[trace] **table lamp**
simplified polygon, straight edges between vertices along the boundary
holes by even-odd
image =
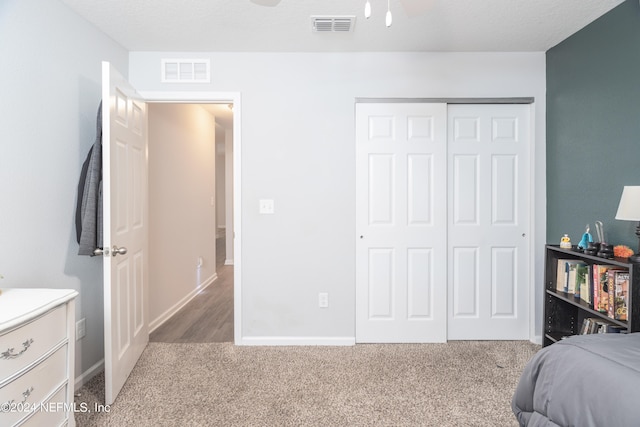
[[[624,186],[617,213],[615,219],[619,220],[638,221],[638,225],[635,233],[639,240],[639,248],[635,255],[629,256],[629,262],[640,262],[640,186]]]

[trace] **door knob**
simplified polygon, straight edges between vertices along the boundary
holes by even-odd
[[[109,257],[110,255],[110,249],[109,247],[106,247],[102,248],[97,248],[93,251],[93,255],[96,256],[102,256]]]
[[[122,247],[118,248],[118,247],[114,245],[112,248],[112,256],[117,256],[118,254],[123,255],[127,253],[127,249],[126,247]]]

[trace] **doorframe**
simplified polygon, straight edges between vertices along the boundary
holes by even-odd
[[[139,93],[145,102],[164,103],[204,104],[209,103],[233,103],[234,114],[233,123],[233,208],[234,263],[233,265],[234,283],[234,345],[242,345],[242,324],[241,259],[241,216],[241,187],[241,96],[240,92],[199,92],[177,91],[140,91]]]

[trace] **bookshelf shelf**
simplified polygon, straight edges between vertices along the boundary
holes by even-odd
[[[578,334],[585,318],[593,318],[606,321],[612,324],[625,328],[626,332],[640,332],[640,264],[628,262],[626,258],[607,259],[600,257],[587,255],[573,249],[563,249],[556,245],[547,245],[545,251],[545,272],[543,346],[551,345],[564,337]],[[589,266],[598,265],[606,265],[625,270],[629,272],[629,286],[627,298],[627,320],[619,320],[611,318],[606,314],[594,309],[593,305],[570,293],[559,291],[556,285],[558,274],[558,260],[572,260],[581,261]]]

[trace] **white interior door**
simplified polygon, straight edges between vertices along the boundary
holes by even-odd
[[[356,342],[442,342],[446,340],[446,190],[446,104],[374,104],[356,104],[356,228],[358,234],[356,248]]]
[[[530,142],[530,105],[500,105],[450,105],[448,109],[448,178],[449,200],[448,243],[449,260],[448,339],[529,339],[529,305],[528,301],[530,198],[529,158]]]
[[[102,92],[103,104],[103,204],[104,226],[104,303],[106,404],[112,404],[148,342],[147,297],[148,242],[147,181],[147,116],[146,105],[127,81],[107,62],[102,62],[103,84]]]

